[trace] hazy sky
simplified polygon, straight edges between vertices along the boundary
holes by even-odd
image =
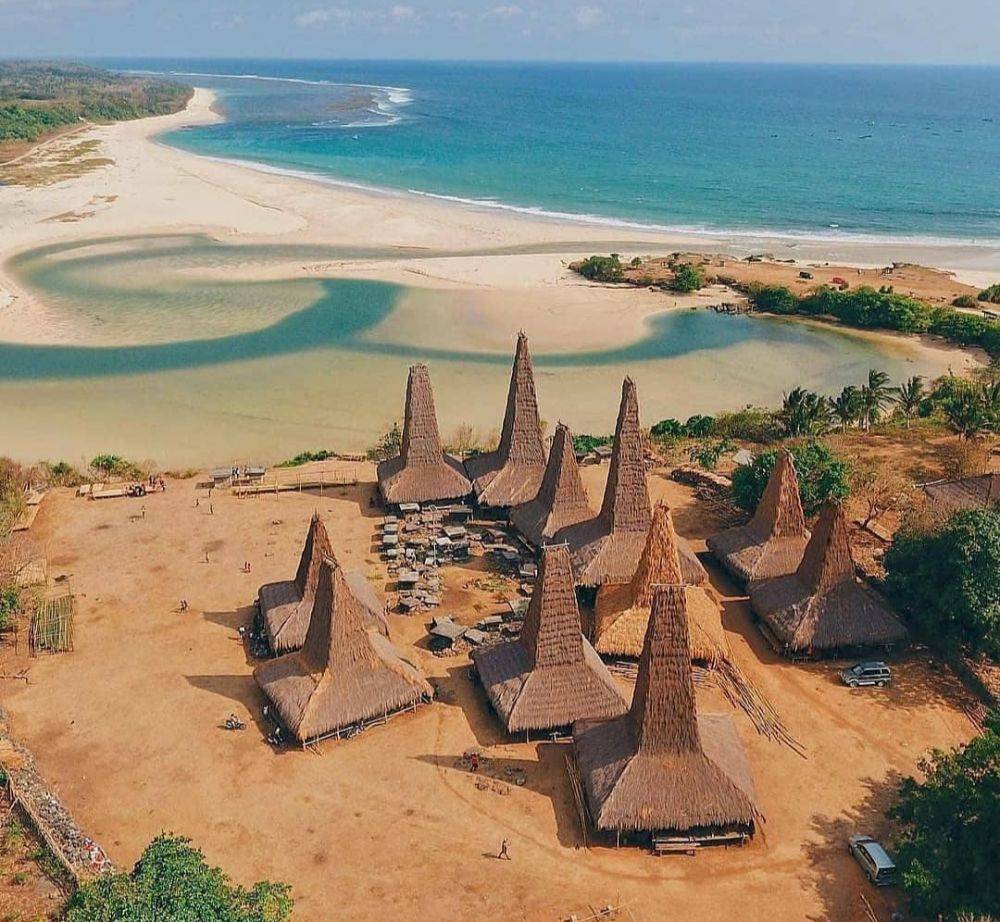
[[[0,55],[195,56],[601,60],[707,60],[966,63],[1000,64],[1000,0],[629,0],[284,0],[0,0]]]

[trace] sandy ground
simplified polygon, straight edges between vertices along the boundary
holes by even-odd
[[[59,490],[46,499],[31,535],[49,555],[50,577],[67,576],[78,600],[75,652],[30,661],[30,684],[0,682],[15,734],[25,741],[78,820],[124,866],[133,861],[151,837],[166,829],[190,836],[241,882],[267,877],[293,884],[299,919],[561,919],[609,904],[625,904],[636,920],[701,917],[758,920],[857,920],[864,891],[884,920],[898,894],[871,889],[845,851],[845,837],[854,831],[886,832],[881,813],[891,789],[930,746],[950,746],[968,739],[974,730],[960,708],[961,692],[915,653],[895,660],[897,681],[889,691],[849,691],[835,680],[836,664],[794,665],[777,661],[750,623],[745,602],[716,571],[711,578],[725,598],[724,623],[737,663],[776,707],[808,757],[758,736],[742,712],[733,713],[753,767],[766,824],[746,849],[705,851],[694,858],[654,858],[637,850],[584,847],[558,744],[511,742],[503,738],[482,694],[468,679],[466,656],[436,658],[425,649],[425,617],[392,617],[393,640],[431,676],[439,694],[436,703],[347,742],[325,742],[319,753],[272,750],[263,740],[259,720],[263,702],[238,634],[260,583],[292,575],[309,515],[317,509],[327,517],[335,550],[343,563],[383,577],[372,546],[371,466],[358,465],[362,484],[326,496],[290,494],[247,500],[196,490],[193,480],[170,482],[168,492],[143,499],[88,502]],[[653,474],[650,491],[672,503],[678,528],[699,546],[714,524],[687,489]],[[468,584],[481,574],[474,567],[449,570],[443,609],[469,622],[498,603]],[[483,746],[501,777],[506,766],[524,769],[526,784],[477,787],[478,778],[456,767],[457,756],[472,746]],[[589,467],[584,474],[595,505],[608,468]],[[704,710],[729,710],[717,691],[700,689],[699,702]],[[228,733],[219,726],[231,710],[248,719],[247,732]],[[492,858],[504,837],[510,839],[511,863]]]

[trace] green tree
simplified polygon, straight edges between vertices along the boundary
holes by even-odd
[[[234,885],[220,869],[207,864],[201,851],[184,838],[162,834],[149,844],[130,874],[107,874],[81,885],[68,904],[66,922],[193,922],[197,920],[216,922],[283,922],[291,918],[293,903],[288,885],[261,881],[249,889]]]
[[[783,398],[783,405],[780,414],[787,436],[818,435],[826,431],[829,425],[830,409],[826,398],[797,386]]]
[[[871,369],[869,373],[867,383],[860,388],[861,418],[862,428],[866,431],[880,420],[883,410],[892,401],[892,390],[889,386],[889,376],[884,372]]]
[[[705,283],[705,275],[700,267],[690,263],[681,263],[674,267],[674,277],[671,283],[671,289],[680,292],[691,292],[702,289]]]
[[[958,392],[941,403],[941,408],[950,428],[963,439],[972,439],[988,429],[991,421],[982,390],[971,385],[960,388]]]
[[[900,413],[904,418],[906,427],[909,428],[911,419],[918,413],[919,409],[927,394],[923,376],[913,376],[895,389],[895,403]]]
[[[614,253],[609,256],[592,255],[573,267],[578,273],[589,280],[603,282],[620,282],[624,277],[624,267],[621,262],[619,255]]]
[[[964,647],[996,657],[1000,655],[1000,535],[1000,512],[995,509],[971,509],[957,512],[942,526],[928,530],[909,524],[898,531],[884,559],[887,589],[901,606],[909,612],[909,620],[931,643],[943,648]]]
[[[751,286],[748,293],[749,298],[758,310],[778,314],[795,314],[799,307],[799,300],[791,290],[784,286]]]
[[[685,425],[675,418],[668,418],[657,422],[651,428],[650,433],[653,438],[660,439],[678,439],[686,434]]]
[[[992,285],[981,291],[978,295],[978,301],[999,304],[1000,304],[1000,283]]]
[[[840,430],[845,430],[846,428],[859,422],[863,408],[860,389],[853,385],[849,385],[844,388],[839,396],[830,400],[831,412],[838,422]]]
[[[919,764],[925,780],[905,779],[900,786],[897,800],[888,813],[900,826],[895,849],[903,887],[915,912],[930,918],[956,919],[965,914],[993,917],[1000,907],[1000,875],[996,872],[1000,851],[1000,712],[989,713],[983,734],[950,752],[935,750]]]
[[[811,442],[790,447],[794,459],[802,504],[806,515],[814,515],[828,499],[844,500],[850,493],[850,469],[848,464],[836,455],[826,446],[818,442]],[[732,476],[732,494],[737,505],[750,512],[756,509],[777,459],[777,450],[760,453],[750,464],[738,466]]]

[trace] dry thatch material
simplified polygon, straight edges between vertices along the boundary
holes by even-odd
[[[636,387],[632,380],[626,376],[623,386],[608,479],[601,509],[597,516],[562,529],[555,537],[555,541],[566,542],[571,550],[575,577],[578,584],[586,586],[628,582],[635,572],[651,520],[651,509],[647,485]]]
[[[607,722],[579,721],[573,729],[577,760],[589,809],[596,826],[603,830],[686,833],[709,829],[736,829],[752,831],[758,813],[748,761],[730,718],[724,715],[697,717],[691,670],[688,627],[683,586],[656,587],[631,708],[624,716]]]
[[[654,508],[652,522],[637,570],[628,584],[602,586],[597,592],[593,640],[595,648],[600,654],[626,656],[638,658],[641,654],[650,615],[654,586],[661,584],[685,584],[678,537],[675,532],[669,507],[659,502]],[[713,663],[726,654],[727,644],[718,601],[707,584],[693,585],[684,585],[692,659],[699,662]]]
[[[856,579],[843,509],[838,503],[830,502],[824,506],[802,560],[795,573],[754,584],[749,590],[752,609],[763,620],[785,652],[818,653],[851,647],[896,644],[906,639],[907,631],[880,598]]]
[[[930,504],[935,510],[949,514],[964,509],[988,508],[1000,501],[1000,471],[995,471],[984,475],[956,480],[924,484],[922,488]]]
[[[415,667],[403,660],[387,638],[364,626],[364,610],[349,588],[340,568],[334,560],[326,558],[321,566],[313,611],[304,645],[300,650],[260,664],[254,671],[255,679],[277,710],[283,722],[297,739],[304,743],[368,719],[389,714],[432,698],[432,688]]]
[[[509,732],[565,727],[582,717],[611,717],[624,713],[627,707],[606,667],[588,642],[583,639],[568,550],[562,546],[549,546],[543,550],[534,592],[529,605],[521,635],[518,640],[474,650],[472,656],[488,696]]]
[[[707,543],[710,551],[731,574],[744,584],[757,580],[768,579],[792,573],[799,566],[810,534],[806,528],[792,455],[786,450],[781,450],[764,493],[752,519],[747,525],[729,529],[709,538]]]
[[[518,337],[500,440],[497,450],[466,459],[465,466],[479,504],[491,507],[510,507],[532,500],[539,491],[546,465],[531,359],[526,335],[522,330]]]
[[[326,528],[319,516],[314,514],[310,523],[296,575],[293,580],[266,584],[259,588],[258,601],[269,646],[276,655],[299,649],[305,641],[312,613],[319,574],[323,560],[334,556]],[[383,604],[363,574],[349,570],[344,574],[348,585],[363,608],[365,625],[377,630],[385,636],[389,637],[389,628]]]
[[[444,453],[441,444],[430,377],[426,365],[416,364],[410,367],[407,387],[401,451],[400,455],[378,464],[379,489],[385,502],[389,505],[412,502],[421,503],[465,498],[473,490],[460,462]]]
[[[577,463],[570,430],[560,421],[556,429],[541,485],[535,498],[511,509],[509,515],[510,521],[533,546],[540,547],[552,538],[561,528],[589,519],[593,516]]]

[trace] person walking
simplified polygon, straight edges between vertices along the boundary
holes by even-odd
[[[509,842],[507,838],[503,838],[500,850],[497,856],[498,860],[511,860],[508,850]]]

